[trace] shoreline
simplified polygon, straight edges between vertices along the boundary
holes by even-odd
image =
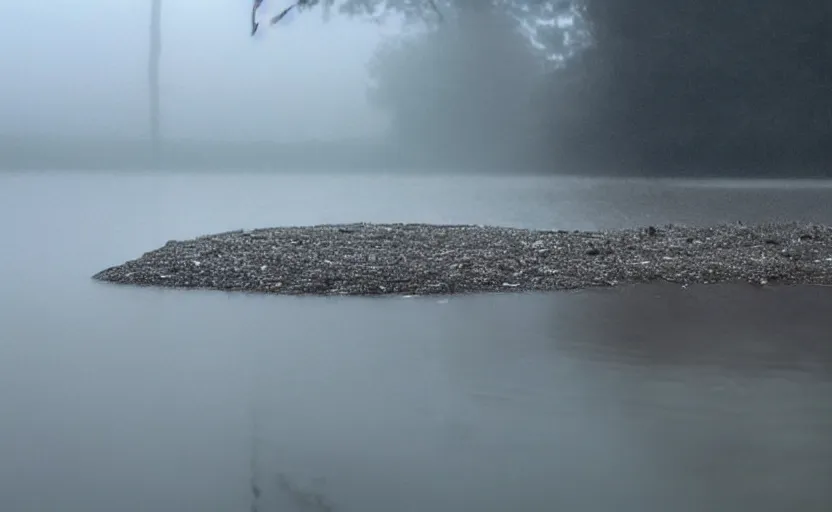
[[[497,226],[359,223],[270,228],[212,234],[182,241],[172,241],[135,259],[94,274],[94,280],[129,285],[274,294],[331,296],[430,295],[571,290],[665,281],[682,285],[744,282],[757,285],[794,284],[832,285],[832,226],[802,223],[724,224],[703,227],[674,226],[602,231],[532,230]]]

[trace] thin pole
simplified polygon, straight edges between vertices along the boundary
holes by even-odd
[[[149,59],[148,65],[149,97],[149,111],[150,133],[154,163],[157,162],[159,152],[160,134],[160,100],[159,69],[161,53],[161,0],[152,0],[151,7]]]

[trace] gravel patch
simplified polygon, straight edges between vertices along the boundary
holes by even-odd
[[[409,224],[352,224],[262,229],[215,234],[184,241],[172,241],[138,258],[96,274],[93,279],[122,284],[298,295],[425,295],[486,292],[551,291],[663,280],[683,285],[735,282],[748,282],[756,284],[832,284],[832,226],[796,223],[748,225],[738,223],[703,227],[672,226],[595,232],[531,230],[488,226]]]

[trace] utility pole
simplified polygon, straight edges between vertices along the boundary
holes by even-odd
[[[151,0],[151,10],[148,71],[150,135],[154,165],[158,163],[160,140],[160,115],[159,68],[161,53],[161,0]]]

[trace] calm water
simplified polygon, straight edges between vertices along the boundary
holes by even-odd
[[[590,181],[569,179],[417,178],[173,174],[169,176],[46,173],[0,177],[0,511],[248,511],[252,466],[263,492],[259,511],[321,511],[310,495],[326,500],[335,511],[375,512],[514,511],[828,511],[832,505],[832,318],[832,288],[677,287],[666,285],[543,295],[503,295],[440,299],[286,298],[126,288],[92,282],[89,275],[174,239],[237,228],[363,221],[486,223],[543,228],[608,228],[650,223],[785,220],[832,221],[832,187],[826,182],[760,182]]]

